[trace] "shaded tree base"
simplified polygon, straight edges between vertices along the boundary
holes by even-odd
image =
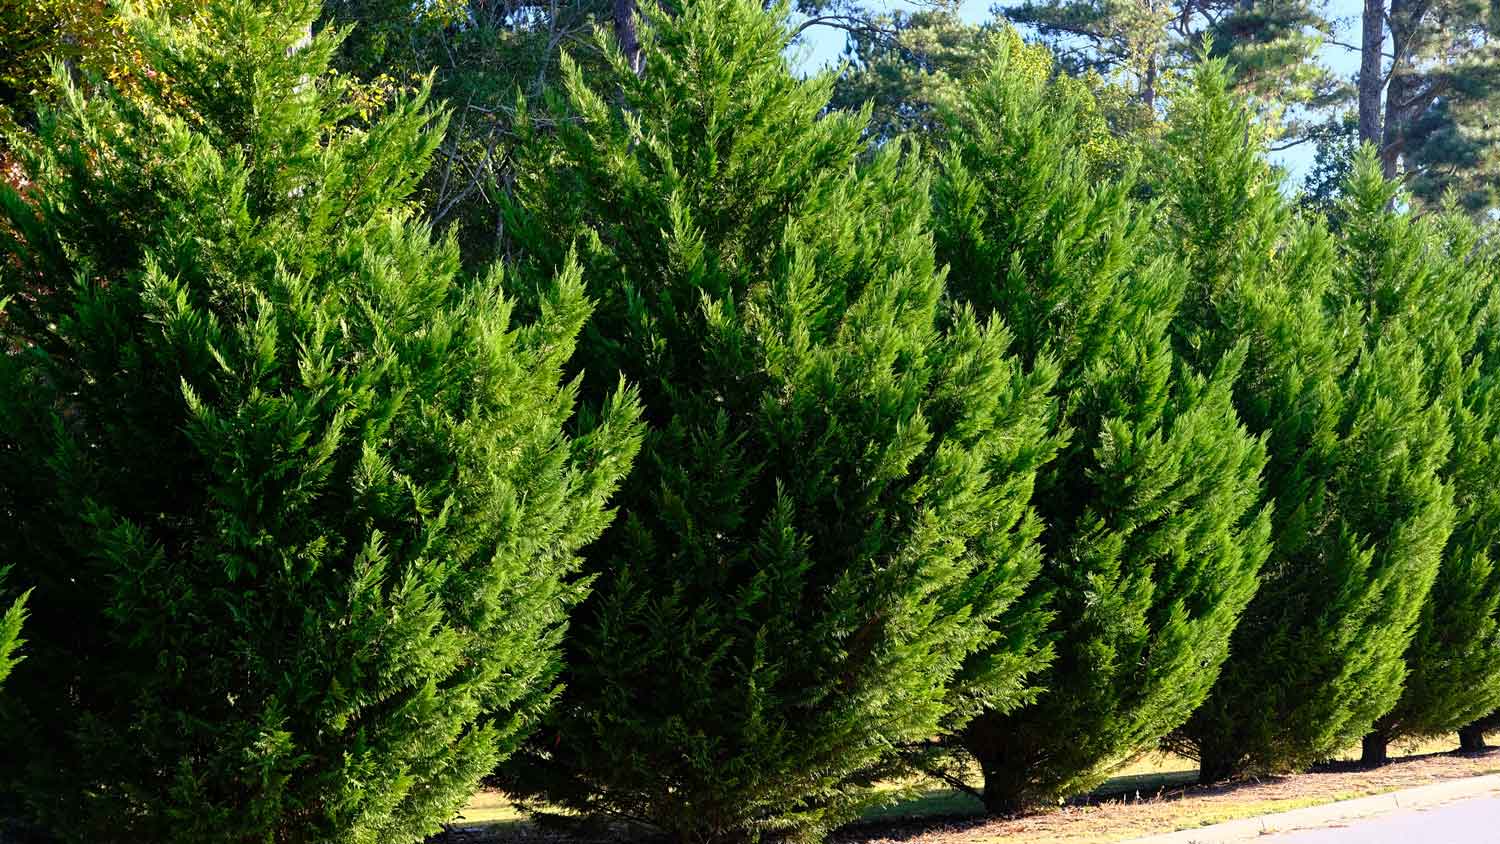
[[[1365,736],[1362,741],[1361,763],[1367,765],[1383,765],[1389,762],[1388,748],[1389,740],[1387,736],[1381,733],[1372,733]]]
[[[1480,752],[1488,749],[1483,730],[1479,725],[1470,725],[1459,730],[1460,750],[1464,752]]]

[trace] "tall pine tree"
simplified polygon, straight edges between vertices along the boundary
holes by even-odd
[[[1230,399],[1243,348],[1226,355],[1205,378],[1178,364],[1169,328],[1187,279],[1179,266],[1154,246],[1153,207],[1136,202],[1133,170],[1113,179],[1094,172],[1074,142],[1080,124],[1095,114],[1091,95],[1071,80],[1053,81],[1045,49],[1005,40],[949,120],[948,150],[935,191],[938,258],[950,265],[950,288],[957,297],[1016,326],[1012,349],[1026,361],[1053,358],[1059,367],[1057,424],[1069,443],[1039,477],[1034,501],[1043,521],[1044,569],[1032,589],[1052,595],[1056,660],[1036,681],[1044,690],[1035,703],[1013,711],[994,709],[975,717],[961,738],[984,772],[984,801],[992,812],[1051,803],[1091,787],[1185,721],[1208,692],[1226,655],[1230,634],[1257,585],[1257,571],[1269,550],[1269,514],[1260,502],[1264,446],[1240,426]]]
[[[451,817],[554,697],[567,607],[581,598],[576,552],[610,521],[605,503],[639,443],[638,409],[621,395],[570,433],[577,389],[560,375],[590,308],[575,269],[564,268],[535,321],[512,326],[499,268],[471,281],[457,275],[457,248],[414,220],[408,197],[425,169],[442,121],[421,97],[400,102],[361,131],[350,127],[344,87],[326,71],[339,34],[307,35],[313,4],[216,0],[181,24],[141,22],[152,80],[142,96],[84,95],[59,78],[61,107],[42,115],[28,193],[0,188],[0,294],[9,294],[0,377],[0,558],[13,562],[14,583],[33,588],[26,659],[8,679],[0,728],[0,793],[65,840],[97,842],[417,842]]]
[[[1299,769],[1356,741],[1397,702],[1405,669],[1403,659],[1454,519],[1451,493],[1439,476],[1451,444],[1447,411],[1428,391],[1423,349],[1400,319],[1366,333],[1360,302],[1343,304],[1334,275],[1335,250],[1322,224],[1297,220],[1254,139],[1249,111],[1232,96],[1223,63],[1212,59],[1196,72],[1189,89],[1176,96],[1162,185],[1172,213],[1171,239],[1190,267],[1191,283],[1176,329],[1179,349],[1192,361],[1211,361],[1241,342],[1250,342],[1249,367],[1236,384],[1236,403],[1246,424],[1269,437],[1268,493],[1275,499],[1274,545],[1258,592],[1231,640],[1229,659],[1207,701],[1178,733],[1175,745],[1200,759],[1202,779],[1213,780],[1243,772]]]
[[[1280,132],[1301,136],[1311,128],[1302,123],[1306,111],[1336,103],[1347,96],[1348,86],[1319,60],[1319,47],[1335,27],[1322,3],[1312,0],[1176,0],[1019,0],[998,5],[997,11],[1057,51],[1064,68],[1072,72],[1094,71],[1132,86],[1140,103],[1153,115],[1175,74],[1186,72],[1208,54],[1221,59],[1232,68],[1235,89],[1250,96],[1262,114],[1273,117]]]
[[[614,77],[591,86],[573,66],[546,121],[533,121],[509,229],[544,279],[565,262],[571,234],[599,307],[584,341],[585,393],[605,386],[593,373],[620,370],[639,385],[652,431],[622,496],[622,518],[589,553],[597,588],[573,623],[567,688],[554,721],[507,776],[510,787],[574,810],[642,821],[685,841],[738,841],[776,833],[811,839],[879,795],[871,779],[897,747],[928,739],[953,712],[1016,701],[1045,654],[1036,640],[1040,611],[1017,600],[1038,569],[1037,521],[1028,508],[1036,466],[1049,452],[1049,367],[1027,374],[1005,351],[1011,340],[1000,324],[942,304],[943,276],[934,263],[926,179],[918,163],[890,147],[866,161],[863,114],[824,113],[833,79],[799,80],[782,56],[789,38],[784,5],[766,13],[756,0],[698,0],[669,15],[647,6],[639,77],[611,44]],[[966,657],[983,647],[988,658],[957,675]]]
[[[1500,205],[1500,136],[1492,117],[1500,106],[1500,7],[1472,0],[1363,0],[1356,114],[1360,141],[1376,145],[1387,178],[1402,176],[1414,197],[1435,208],[1449,195],[1471,212],[1488,212]]]
[[[1395,182],[1384,179],[1374,148],[1366,146],[1355,161],[1341,207],[1339,278],[1342,295],[1362,311],[1367,333],[1375,335],[1393,323],[1403,323],[1422,344],[1427,360],[1427,387],[1448,410],[1455,439],[1442,473],[1454,490],[1457,516],[1437,577],[1405,656],[1406,674],[1402,695],[1396,707],[1379,719],[1363,742],[1364,762],[1383,762],[1391,740],[1450,734],[1500,707],[1500,500],[1500,323],[1500,294],[1495,285],[1493,245],[1484,243],[1476,226],[1455,208],[1436,216],[1417,217]]]

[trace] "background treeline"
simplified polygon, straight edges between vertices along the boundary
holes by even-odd
[[[1054,805],[1156,747],[1196,758],[1204,781],[1304,769],[1360,741],[1371,763],[1401,740],[1458,733],[1475,750],[1500,710],[1500,247],[1486,210],[1487,168],[1449,168],[1439,191],[1406,105],[1371,143],[1324,162],[1343,175],[1312,192],[1289,189],[1266,150],[1299,130],[1285,115],[1327,87],[1296,61],[1306,10],[1279,9],[1254,32],[1176,14],[1156,32],[1074,3],[1010,9],[1040,34],[1073,33],[1058,55],[1004,25],[966,28],[943,9],[887,21],[850,6],[764,7],[751,0],[589,7],[227,0],[117,7],[62,0],[6,7],[0,255],[0,818],[38,840],[113,842],[400,842],[435,833],[486,779],[537,808],[630,822],[684,841],[816,840],[916,775],[943,777],[1002,813]],[[808,23],[849,29],[852,66],[802,79],[787,54]],[[1432,101],[1460,127],[1475,114],[1458,94]]]

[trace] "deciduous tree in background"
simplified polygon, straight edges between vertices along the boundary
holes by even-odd
[[[456,247],[413,219],[410,194],[425,170],[443,122],[422,95],[402,101],[356,130],[345,89],[326,72],[338,35],[306,36],[314,5],[221,0],[177,24],[141,22],[142,47],[163,86],[88,96],[59,79],[61,107],[42,113],[28,196],[0,187],[0,294],[10,294],[0,372],[0,558],[13,562],[12,583],[33,588],[26,660],[9,678],[0,730],[0,792],[7,803],[66,840],[98,842],[394,842],[422,840],[464,804],[481,778],[526,735],[554,695],[567,607],[581,597],[575,553],[610,521],[606,501],[639,443],[637,409],[622,395],[574,423],[575,387],[560,375],[590,309],[575,268],[563,268],[534,321],[513,325],[499,270],[461,281]]]
[[[1426,355],[1407,325],[1397,319],[1366,336],[1359,302],[1341,307],[1333,246],[1321,223],[1296,220],[1255,142],[1250,112],[1232,96],[1222,61],[1210,60],[1195,73],[1192,87],[1176,96],[1161,185],[1170,207],[1169,237],[1188,264],[1192,279],[1177,326],[1178,348],[1200,366],[1248,340],[1248,367],[1236,385],[1236,403],[1247,426],[1268,436],[1267,490],[1275,502],[1274,544],[1259,591],[1232,636],[1229,657],[1208,699],[1179,732],[1173,744],[1198,758],[1206,782],[1238,773],[1299,769],[1351,745],[1398,702],[1405,670],[1403,659],[1453,524],[1452,494],[1439,477],[1451,445],[1447,408],[1433,398],[1425,377]]]
[[[1009,708],[1047,656],[1036,636],[1045,619],[1033,603],[1017,601],[1038,569],[1037,522],[1029,507],[1035,469],[1051,452],[1048,366],[1027,373],[1005,350],[1011,338],[999,323],[942,302],[943,274],[934,265],[926,177],[893,146],[867,160],[862,115],[823,114],[833,79],[798,80],[786,63],[785,6],[766,13],[755,0],[703,0],[666,13],[647,7],[641,76],[615,51],[613,77],[591,83],[575,67],[565,74],[565,95],[528,145],[509,229],[546,279],[575,243],[598,308],[584,342],[585,394],[602,385],[597,373],[621,370],[639,383],[652,431],[622,498],[622,520],[589,552],[596,592],[574,617],[566,689],[553,723],[505,775],[508,788],[578,811],[638,820],[686,841],[741,841],[772,833],[812,838],[879,797],[874,780],[900,746],[922,741],[978,707]]]
[[[935,189],[938,257],[950,265],[950,289],[957,298],[1016,327],[1011,348],[1026,362],[1051,358],[1059,365],[1057,425],[1069,442],[1040,475],[1034,501],[1043,519],[1043,572],[1032,588],[1051,597],[1056,660],[1036,681],[1043,691],[1033,705],[982,712],[961,736],[984,772],[984,801],[991,812],[1046,805],[1089,789],[1186,720],[1207,694],[1227,653],[1229,636],[1257,585],[1257,572],[1269,549],[1269,509],[1260,502],[1264,446],[1241,427],[1232,404],[1232,386],[1245,350],[1232,350],[1201,376],[1178,362],[1169,329],[1188,277],[1154,242],[1153,207],[1133,200],[1138,188],[1133,169],[1118,177],[1102,176],[1082,152],[1077,136],[1098,111],[1088,90],[1074,79],[1053,80],[1047,51],[1006,40],[948,121],[947,150]]]

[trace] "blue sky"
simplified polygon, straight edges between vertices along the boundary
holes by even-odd
[[[844,32],[826,27],[814,27],[804,34],[797,58],[801,67],[810,72],[839,62],[845,41]],[[1326,11],[1337,25],[1337,39],[1347,44],[1357,44],[1359,37],[1359,20],[1362,4],[1359,0],[1327,0]],[[1351,78],[1359,63],[1358,53],[1340,46],[1325,44],[1321,54],[1322,61],[1342,77]],[[1312,144],[1305,144],[1272,155],[1273,159],[1287,167],[1293,180],[1299,181],[1312,162],[1313,154]],[[993,0],[963,0],[959,13],[967,22],[980,23],[990,18]],[[911,4],[897,0],[873,0],[866,5],[879,10],[911,9]]]

